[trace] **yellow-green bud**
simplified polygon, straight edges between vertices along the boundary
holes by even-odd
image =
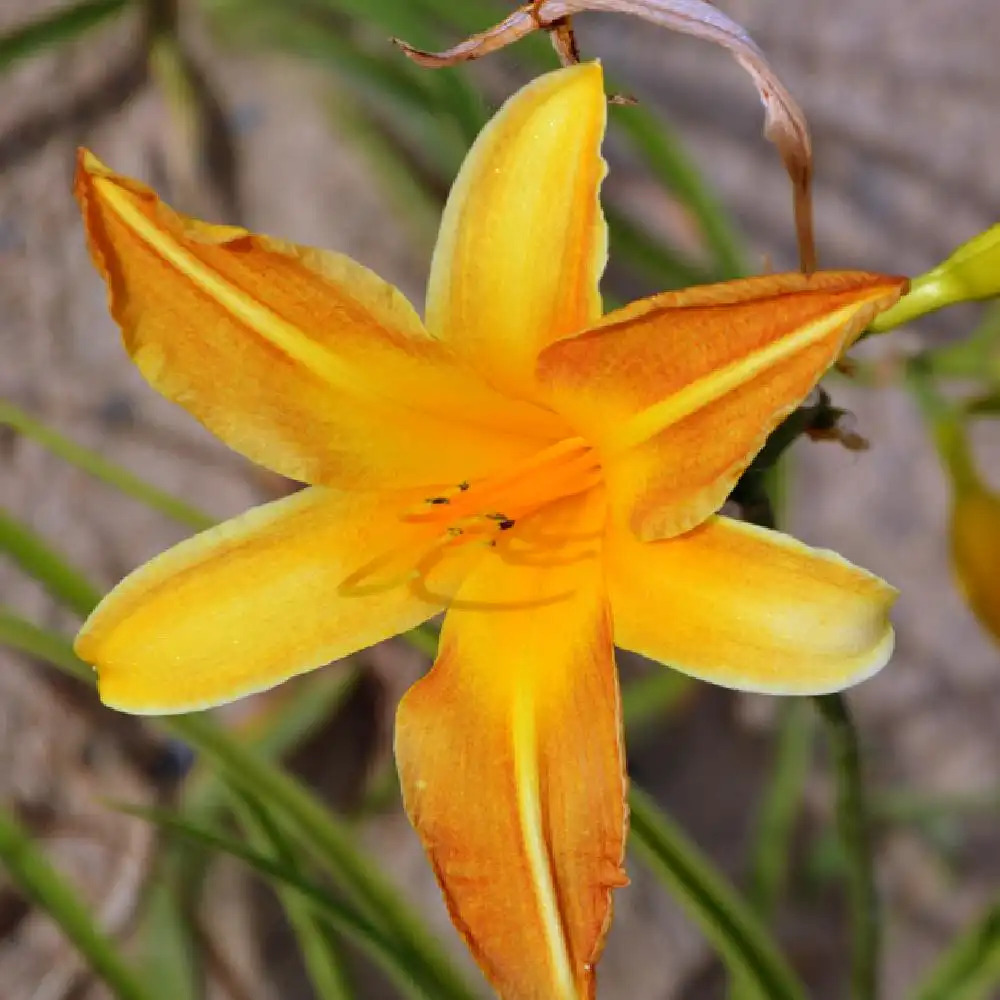
[[[961,246],[944,261],[931,270],[912,280],[909,292],[894,306],[877,317],[869,328],[875,332],[885,332],[930,312],[965,301],[989,299],[1000,295],[1000,222]]]

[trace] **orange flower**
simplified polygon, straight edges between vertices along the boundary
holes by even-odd
[[[125,711],[159,713],[203,708],[266,688],[446,612],[437,663],[404,697],[397,716],[396,749],[407,811],[427,850],[454,920],[487,976],[508,1000],[590,998],[615,886],[620,886],[627,818],[614,642],[712,682],[750,690],[801,694],[839,689],[877,671],[890,656],[892,588],[831,553],[812,550],[783,535],[712,516],[767,436],[877,312],[898,299],[905,280],[853,272],[770,276],[654,296],[602,318],[598,282],[606,257],[606,230],[598,202],[605,107],[601,69],[591,63],[540,77],[512,98],[476,142],[451,192],[432,266],[425,326],[398,292],[345,257],[178,216],[146,189],[82,153],[77,184],[91,248],[130,353],[147,379],[235,449],[275,471],[316,485],[184,542],[133,573],[105,599],[79,634],[77,652],[97,667],[104,701]]]
[[[951,541],[953,564],[957,580],[969,606],[984,627],[993,637],[995,641],[1000,642],[1000,496],[990,490],[980,481],[959,488],[954,495],[951,520]]]
[[[1000,643],[1000,496],[985,483],[975,464],[963,422],[957,413],[942,410],[935,413],[932,422],[933,434],[951,483],[952,493],[950,532],[952,566],[957,584],[968,605],[983,626],[996,641]]]

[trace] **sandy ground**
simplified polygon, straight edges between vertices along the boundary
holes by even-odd
[[[105,309],[103,288],[90,269],[69,190],[74,146],[83,141],[118,168],[203,203],[198,209],[224,216],[225,200],[209,187],[187,189],[172,164],[163,105],[129,58],[129,26],[121,24],[87,45],[33,61],[0,79],[0,393],[60,429],[219,516],[237,512],[276,488],[146,389],[126,359]],[[912,0],[804,0],[794,5],[752,0],[721,5],[745,21],[807,109],[817,138],[817,228],[824,263],[917,273],[997,217],[1000,206],[1000,65],[994,53],[1000,14],[994,0],[956,0],[948,5]],[[993,794],[1000,783],[1000,654],[986,640],[950,584],[943,533],[947,489],[912,405],[900,391],[860,389],[840,379],[830,386],[874,448],[859,455],[828,445],[796,445],[791,526],[804,540],[840,551],[901,586],[898,652],[888,670],[853,694],[877,784],[952,794]],[[236,130],[242,213],[248,226],[352,254],[419,299],[427,262],[401,237],[393,214],[354,147],[330,129],[319,79],[282,63],[227,55],[212,62],[211,75]],[[110,927],[124,927],[151,844],[141,825],[106,815],[97,796],[143,798],[153,793],[135,755],[136,733],[113,724],[31,664],[0,650],[0,799],[13,803],[93,896]],[[582,26],[582,40],[628,88],[671,119],[744,229],[753,258],[785,268],[794,261],[784,180],[772,150],[760,138],[761,113],[750,85],[725,57],[698,44],[596,18]],[[633,748],[632,769],[729,871],[741,871],[754,794],[765,760],[773,702],[706,692],[680,721]],[[898,827],[880,839],[882,888],[891,917],[885,973],[886,998],[898,999],[952,932],[1000,889],[1000,831],[990,815],[969,823],[947,862],[915,833]],[[184,533],[24,443],[0,439],[0,503],[52,540],[104,587]],[[637,872],[634,888],[619,894],[618,918],[602,970],[602,996],[648,1000],[721,996],[719,979],[697,934],[656,886]],[[0,881],[0,992],[6,1000],[65,998],[76,977],[72,960],[44,920],[21,909]],[[838,898],[819,888],[782,916],[786,942],[819,997],[844,996]],[[372,823],[366,834],[380,857],[450,937],[430,876],[408,827],[396,814]],[[37,587],[0,563],[2,601],[48,624],[68,625]],[[382,718],[419,667],[390,649],[377,657],[384,686]],[[244,942],[231,934],[248,982],[268,982],[253,972],[255,926],[244,926]],[[0,28],[42,7],[31,0],[5,0]],[[818,774],[810,788],[810,815],[828,810],[829,788]],[[1000,467],[996,426],[979,440],[984,459]],[[274,961],[271,976],[298,997],[293,973]],[[942,320],[920,330],[928,338],[954,333]],[[662,192],[642,190],[655,212]],[[610,184],[630,182],[624,163]]]

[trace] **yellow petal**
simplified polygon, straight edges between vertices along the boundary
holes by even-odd
[[[534,538],[511,539],[506,553],[499,548],[467,578],[445,620],[439,657],[432,671],[403,698],[396,722],[396,752],[407,811],[425,846],[454,921],[483,970],[505,1000],[575,1000],[594,997],[594,970],[611,914],[610,889],[625,883],[622,869],[626,816],[618,692],[601,564],[593,545],[596,504],[592,498],[562,503]]]
[[[600,65],[592,63],[553,72],[534,80],[512,97],[479,136],[464,164],[449,196],[433,261],[427,297],[427,326],[475,363],[494,383],[516,393],[531,385],[535,358],[541,346],[595,323],[601,312],[598,282],[607,259],[606,228],[597,195],[606,168],[599,151],[605,127],[606,106]]]
[[[273,685],[413,627],[442,609],[424,587],[418,592],[403,585],[366,596],[344,596],[341,584],[378,552],[408,545],[415,530],[396,516],[417,499],[413,494],[347,495],[324,488],[313,488],[263,506],[175,546],[131,574],[103,600],[82,629],[76,643],[77,654],[98,669],[101,698],[111,706],[136,713],[166,713],[202,709]],[[466,567],[471,550],[438,571],[435,593],[448,593]]]
[[[718,509],[771,430],[807,395],[813,386],[878,311],[898,300],[906,279],[852,272],[821,272],[808,277],[797,274],[767,276],[667,293],[636,303],[606,317],[595,330],[548,347],[539,358],[539,374],[554,407],[602,452],[614,512],[627,519],[642,538],[661,538],[684,532]]]
[[[992,493],[976,480],[959,485],[953,503],[951,525],[951,543],[954,571],[969,606],[986,629],[1000,642],[1000,497]]]
[[[707,681],[741,690],[803,695],[836,691],[871,676],[888,661],[894,640],[888,613],[897,593],[889,585],[832,552],[812,549],[783,534],[715,516],[687,534],[661,541],[641,542],[625,527],[611,525],[607,549],[608,579],[617,644]]]
[[[123,330],[126,347],[148,381],[165,396],[183,406],[225,442],[253,460],[293,478],[345,488],[390,488],[430,482],[455,482],[491,471],[536,449],[551,419],[537,409],[500,398],[425,333],[418,317],[399,292],[348,258],[253,234],[236,227],[208,225],[174,213],[145,186],[112,173],[91,154],[81,152],[76,182],[92,257],[108,285],[110,309]]]

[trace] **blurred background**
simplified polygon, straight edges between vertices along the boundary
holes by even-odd
[[[441,203],[466,148],[485,119],[520,82],[557,63],[545,39],[536,37],[478,65],[435,73],[411,67],[387,40],[394,34],[424,47],[442,47],[495,22],[510,6],[490,0],[102,0],[84,3],[6,0],[0,6],[0,400],[218,518],[293,488],[244,463],[145,386],[125,356],[88,257],[70,190],[75,146],[85,143],[116,170],[144,179],[181,211],[348,253],[397,285],[419,306]],[[966,336],[993,316],[970,306],[862,346],[860,371],[825,382],[847,430],[871,443],[868,451],[800,438],[781,468],[781,524],[809,543],[835,549],[899,586],[897,653],[887,669],[851,694],[866,751],[886,925],[885,997],[902,997],[957,931],[996,899],[1000,881],[1000,652],[961,601],[948,566],[949,484],[901,375],[901,359]],[[1000,7],[992,0],[719,1],[756,39],[808,114],[815,136],[817,234],[821,265],[918,274],[997,219],[1000,208]],[[166,1000],[186,1000],[192,983],[213,998],[307,1000],[314,995],[281,906],[245,869],[220,857],[205,863],[185,927],[190,978],[179,986],[171,926],[154,903],[171,874],[156,827],[108,807],[107,801],[174,803],[190,760],[187,749],[99,706],[94,695],[25,655],[0,647],[0,803],[28,829]],[[586,15],[576,24],[584,56],[601,56],[612,86],[640,103],[612,109],[605,194],[613,235],[605,295],[617,302],[674,286],[796,266],[788,187],[775,151],[761,138],[762,112],[750,81],[721,50],[620,19]],[[634,690],[628,744],[631,773],[737,883],[760,891],[789,958],[818,999],[846,996],[843,866],[831,831],[832,788],[813,716],[780,701],[662,680],[626,656],[622,675]],[[226,724],[249,734],[292,718],[286,760],[350,820],[359,840],[464,963],[421,851],[401,812],[391,777],[391,725],[396,700],[427,664],[416,650],[396,641],[359,656],[342,682],[311,679],[227,711]],[[95,479],[24,434],[0,426],[0,509],[45,538],[101,590],[191,530]],[[725,978],[700,934],[642,866],[632,861],[601,972],[601,997],[637,1000],[707,1000],[725,995]],[[0,874],[0,999],[91,1000],[108,995],[50,922]],[[43,626],[72,635],[78,619],[10,560],[0,556],[1,604]],[[761,875],[761,815],[781,761],[789,804],[778,875]],[[1000,489],[1000,431],[987,419],[972,434],[982,474]],[[347,950],[357,997],[395,998],[392,986]]]

